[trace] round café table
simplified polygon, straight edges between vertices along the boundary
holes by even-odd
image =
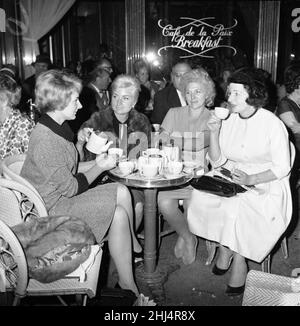
[[[136,270],[136,277],[142,281],[148,283],[158,283],[163,281],[166,276],[160,271],[158,271],[157,264],[157,193],[158,189],[181,186],[189,182],[193,178],[194,174],[192,173],[188,174],[184,172],[177,176],[158,176],[151,178],[142,177],[139,172],[135,172],[127,176],[122,176],[122,175],[118,167],[108,172],[108,177],[112,180],[123,184],[129,187],[131,187],[143,189],[145,197],[144,212],[144,263],[141,268]]]

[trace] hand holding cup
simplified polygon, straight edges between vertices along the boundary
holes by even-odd
[[[112,156],[105,154],[107,153],[103,153],[99,155],[97,155],[96,160],[97,165],[104,171],[110,170],[116,166],[116,159]]]
[[[222,120],[227,118],[230,112],[228,108],[222,107],[215,107],[214,113],[218,118]]]

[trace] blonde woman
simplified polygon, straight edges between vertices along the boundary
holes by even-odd
[[[137,296],[138,290],[133,277],[132,258],[132,246],[135,251],[141,251],[141,247],[135,237],[131,234],[130,227],[133,217],[130,193],[126,187],[120,184],[114,183],[103,185],[88,189],[90,184],[102,173],[114,167],[116,163],[114,159],[104,154],[98,156],[91,164],[90,169],[83,173],[78,173],[77,169],[78,163],[78,153],[73,142],[73,134],[67,121],[75,119],[77,111],[82,107],[78,97],[82,87],[81,81],[73,75],[57,70],[50,70],[38,76],[36,87],[36,98],[35,103],[42,115],[31,135],[28,152],[22,169],[21,175],[34,185],[44,200],[49,214],[54,215],[60,215],[65,214],[83,219],[90,226],[98,242],[102,241],[105,235],[108,235],[108,242],[110,253],[115,263],[119,277],[119,286],[124,289],[129,289]]]
[[[205,70],[201,68],[193,70],[184,74],[181,80],[181,90],[185,97],[188,105],[183,107],[171,108],[164,119],[161,126],[163,132],[172,137],[178,145],[182,144],[182,156],[183,160],[194,161],[203,166],[207,165],[206,164],[205,156],[209,145],[209,133],[207,125],[210,114],[208,107],[212,105],[215,97],[215,87],[213,81]],[[196,256],[197,238],[189,231],[186,218],[186,210],[193,187],[189,186],[170,190],[160,191],[158,195],[158,207],[163,216],[176,231],[178,235],[178,239],[174,249],[175,256],[182,259],[184,264],[190,264],[194,261]],[[178,206],[179,200],[183,200],[184,212]]]

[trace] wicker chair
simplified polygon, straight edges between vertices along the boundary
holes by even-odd
[[[18,154],[16,155],[11,156],[4,158],[1,162],[1,167],[0,172],[2,171],[3,176],[7,179],[14,180],[26,186],[36,193],[37,196],[43,201],[37,190],[35,189],[33,185],[20,175],[21,170],[26,157],[26,154]],[[84,172],[92,166],[93,164],[92,160],[91,162],[80,162],[78,168],[78,172]]]
[[[261,272],[259,271],[251,270],[247,276],[245,290],[243,297],[242,305],[245,306],[300,306],[300,279]]]
[[[20,175],[21,170],[26,157],[26,154],[19,154],[17,155],[9,156],[2,160],[2,172],[3,176],[7,179],[14,180],[20,183],[29,188],[34,192],[35,192],[38,197],[40,197],[40,200],[43,201],[37,190],[32,186],[32,184],[22,177]]]
[[[38,211],[46,211],[35,192],[23,185],[15,181],[0,178],[0,277],[0,290],[4,288],[5,292],[14,292],[14,298],[13,305],[19,304],[21,298],[28,296],[57,296],[63,305],[67,305],[61,296],[66,295],[75,295],[78,303],[80,297],[82,305],[86,305],[87,297],[91,298],[96,295],[99,274],[102,255],[102,250],[100,245],[93,246],[92,255],[90,259],[94,261],[84,273],[85,280],[79,280],[82,276],[82,267],[71,274],[73,277],[66,277],[50,283],[42,283],[36,280],[29,278],[26,258],[24,252],[20,243],[10,227],[24,221],[31,214],[38,215]]]

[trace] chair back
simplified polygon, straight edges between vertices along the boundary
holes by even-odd
[[[25,296],[28,283],[29,280],[28,275],[27,261],[22,247],[19,241],[12,230],[10,228],[2,219],[2,215],[0,212],[0,270],[2,267],[5,271],[5,280],[1,280],[5,282],[5,287],[7,291],[14,291],[16,297],[21,298]]]
[[[36,193],[29,188],[22,184],[16,181],[3,178],[0,178],[0,217],[10,226],[17,224],[25,220],[30,214],[42,217],[48,215],[48,213],[44,203]]]
[[[253,270],[248,272],[246,281],[245,290],[243,297],[242,306],[300,306],[300,292],[294,291],[294,286],[297,280],[293,278],[279,275],[271,274]]]
[[[0,219],[4,221],[6,224],[11,226],[15,225],[19,223],[23,220],[19,204],[19,200],[16,194],[9,188],[5,186],[0,186]],[[1,178],[0,180],[0,184],[5,179]]]
[[[26,157],[26,154],[17,154],[19,155],[15,155],[4,158],[2,162],[2,170],[3,176],[7,179],[13,180],[18,182],[22,184],[33,191],[40,200],[40,201],[44,203],[44,202],[42,198],[38,192],[32,184],[20,175],[20,173]]]

